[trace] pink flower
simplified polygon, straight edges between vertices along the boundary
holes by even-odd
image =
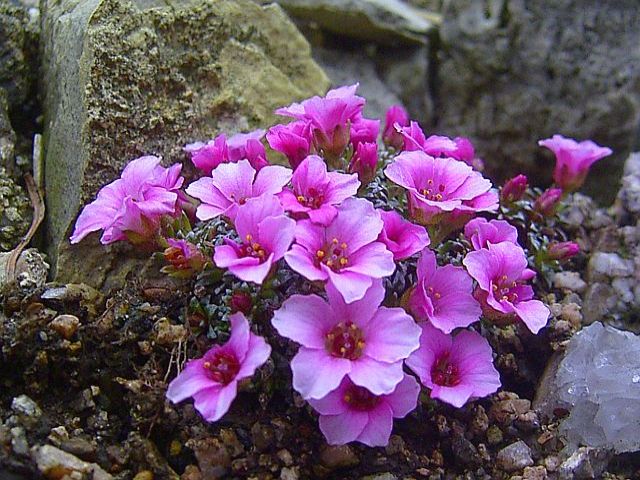
[[[404,144],[404,138],[400,132],[396,129],[396,125],[400,128],[408,126],[410,121],[408,112],[401,105],[393,105],[386,111],[385,120],[385,127],[382,136],[384,142],[398,150],[402,148]]]
[[[101,243],[109,244],[119,240],[128,239],[137,243],[152,240],[158,231],[161,218],[165,215],[173,217],[179,215],[179,191],[184,179],[180,176],[181,164],[176,164],[169,168],[159,166],[160,158],[153,156],[144,156],[130,162],[124,169],[120,178],[102,188],[98,193],[96,200],[84,207],[76,222],[74,233],[70,238],[71,243],[77,243],[90,233],[102,229]]]
[[[518,234],[517,229],[504,220],[492,220],[488,221],[484,218],[476,218],[467,223],[464,229],[464,235],[471,243],[475,250],[488,247],[489,243],[494,244],[506,241],[518,245]]]
[[[193,273],[199,271],[204,267],[206,260],[204,256],[195,245],[185,240],[181,239],[168,238],[167,241],[169,247],[164,250],[163,254],[164,258],[168,265],[162,269],[163,272],[175,276],[183,276],[188,277]]]
[[[416,408],[420,387],[414,377],[405,374],[402,380],[391,394],[383,395],[375,395],[365,388],[355,384],[345,377],[339,387],[320,400],[309,399],[309,403],[320,415],[319,422],[320,428],[330,445],[341,445],[354,441],[360,442],[371,447],[388,445],[393,425],[393,418],[402,418]]]
[[[357,173],[361,183],[365,185],[371,182],[375,178],[378,160],[378,152],[376,143],[370,143],[364,142],[358,144],[350,162],[347,170],[352,173]]]
[[[427,139],[418,123],[411,121],[409,126],[401,129],[400,132],[404,139],[404,151],[422,151],[433,157],[444,157],[453,158],[464,162],[471,166],[478,166],[482,167],[482,160],[475,158],[475,151],[473,146],[469,139],[464,137],[458,137],[454,139],[445,136],[435,135],[431,135]]]
[[[280,152],[286,156],[292,168],[296,169],[302,160],[308,156],[310,152],[312,143],[311,128],[310,124],[304,121],[295,121],[285,125],[276,125],[269,130],[266,136],[268,142],[273,150]]]
[[[326,155],[336,158],[340,156],[348,144],[350,133],[350,124],[361,118],[362,110],[366,99],[355,95],[357,84],[351,86],[347,86],[329,91],[324,98],[316,96],[305,100],[301,103],[296,103],[276,110],[277,114],[292,117],[310,124],[314,146],[318,152],[322,152]]]
[[[295,233],[296,242],[285,256],[286,260],[290,267],[311,281],[326,281],[340,292],[347,303],[361,299],[375,278],[382,278],[392,274],[395,269],[392,253],[380,242],[376,241],[383,227],[383,223],[378,212],[368,200],[355,198],[348,198],[338,208],[338,214],[328,226],[324,227],[313,223],[309,220],[301,220],[297,222]]]
[[[201,358],[189,361],[184,369],[169,385],[166,396],[172,403],[178,403],[189,397],[193,397],[195,401],[194,406],[207,421],[214,422],[220,419],[228,410],[237,393],[237,384],[241,380],[252,376],[258,368],[266,362],[270,355],[271,348],[262,337],[251,333],[247,319],[240,312],[229,316],[231,324],[231,336],[226,344],[214,346]]]
[[[528,178],[524,175],[520,174],[506,182],[500,194],[500,198],[502,202],[507,204],[512,203],[518,201],[522,199],[525,193],[528,186]]]
[[[350,134],[350,140],[355,149],[361,143],[374,143],[375,145],[378,136],[380,125],[380,120],[375,120],[361,117],[355,119],[351,125]]]
[[[435,158],[421,151],[400,153],[395,159],[385,170],[386,176],[393,182],[407,189],[409,193],[410,206],[413,210],[414,216],[423,224],[430,224],[437,223],[443,220],[441,214],[453,213],[462,214],[471,214],[482,211],[495,211],[498,207],[498,197],[492,190],[492,183],[465,163],[449,158]]]
[[[308,218],[314,223],[326,226],[332,222],[338,212],[335,205],[339,204],[345,199],[355,195],[360,185],[356,175],[349,175],[336,172],[328,172],[325,162],[319,157],[315,155],[309,155],[298,167],[293,174],[292,181],[293,190],[285,189],[279,196],[285,210]]]
[[[484,397],[493,393],[501,386],[499,375],[492,363],[492,350],[486,339],[474,331],[462,331],[455,336],[447,335],[425,323],[420,339],[420,348],[407,359],[406,363],[419,377],[422,384],[426,387],[431,389],[431,398],[437,398],[458,408],[462,407],[469,399]]]
[[[225,238],[226,245],[215,246],[214,261],[219,268],[228,268],[231,273],[242,280],[261,284],[269,273],[274,263],[281,259],[287,251],[293,240],[295,227],[295,221],[285,216],[283,208],[275,196],[266,194],[262,196],[247,200],[245,204],[239,207],[235,220],[235,227],[240,239],[239,243]]]
[[[383,229],[379,235],[378,240],[386,245],[387,249],[393,253],[395,261],[403,260],[424,249],[430,242],[428,234],[424,227],[416,225],[404,219],[400,214],[395,211],[388,211],[380,210],[380,214],[383,221]]]
[[[580,246],[574,242],[568,241],[566,242],[554,242],[549,245],[547,251],[547,258],[560,261],[566,260],[576,255],[580,252]]]
[[[603,158],[612,154],[612,150],[606,147],[602,147],[590,140],[583,141],[579,143],[572,139],[563,137],[562,135],[554,135],[552,138],[540,140],[538,144],[547,148],[554,152],[556,159],[556,163],[553,175],[555,183],[561,188],[566,191],[574,191],[580,188],[584,182],[590,168],[595,162]]]
[[[293,374],[293,387],[306,399],[321,399],[338,387],[344,377],[348,376],[353,383],[367,389],[374,395],[390,394],[403,379],[402,362],[418,347],[420,330],[411,317],[400,308],[379,307],[386,293],[379,279],[367,290],[361,300],[346,304],[340,293],[330,285],[326,286],[328,302],[315,295],[293,295],[284,302],[281,308],[274,313],[272,324],[279,334],[302,345],[290,363]]]
[[[217,166],[223,163],[234,163],[242,159],[247,159],[257,171],[268,164],[264,147],[260,141],[265,134],[265,130],[256,130],[249,133],[242,133],[234,135],[228,139],[223,133],[207,143],[199,142],[192,143],[185,146],[184,150],[190,153],[192,161],[196,167],[206,174],[210,174]]]
[[[549,310],[540,300],[533,300],[534,293],[532,287],[523,283],[535,277],[535,273],[527,267],[528,263],[524,251],[518,246],[509,242],[502,242],[497,244],[490,244],[485,248],[467,254],[463,262],[469,273],[478,283],[475,294],[476,298],[481,302],[484,315],[490,319],[501,322],[513,322],[518,318],[522,320],[531,332],[536,333],[545,326],[550,314]]]
[[[418,262],[417,269],[417,283],[409,297],[409,308],[413,315],[421,322],[427,321],[435,327],[445,333],[449,333],[459,327],[465,327],[479,320],[482,312],[480,306],[473,296],[473,283],[471,278],[462,267],[447,265],[441,267],[437,266],[435,254],[430,249],[425,249]]]
[[[202,204],[198,206],[196,213],[197,218],[201,220],[208,220],[220,215],[227,217],[233,221],[237,213],[238,207],[243,204],[249,199],[266,194],[279,194],[292,177],[292,170],[281,166],[267,166],[257,172],[246,159],[234,163],[228,163],[222,164],[215,168],[209,177],[203,177],[190,184],[186,191],[190,195],[200,200]]]
[[[563,195],[563,190],[559,188],[549,188],[542,193],[534,202],[534,210],[546,217],[550,217],[555,215]]]

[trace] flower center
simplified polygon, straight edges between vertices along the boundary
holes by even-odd
[[[258,242],[254,242],[251,234],[247,234],[245,238],[246,240],[242,247],[242,253],[246,256],[257,258],[261,260],[264,260],[266,256],[266,252],[264,248]]]
[[[449,362],[449,353],[447,352],[439,358],[437,360],[432,367],[431,372],[431,376],[432,380],[435,384],[448,387],[452,387],[458,385],[461,380],[457,366]]]
[[[217,351],[213,355],[206,357],[203,366],[208,376],[214,381],[225,385],[231,382],[236,376],[240,369],[240,365],[235,355],[231,352]]]
[[[435,291],[433,287],[431,286],[430,285],[427,289],[427,293],[429,297],[435,299],[435,300],[439,300],[440,299],[442,295],[439,292]]]
[[[436,188],[432,179],[427,180],[427,184],[426,188],[423,188],[420,192],[427,200],[434,201],[443,201],[443,193],[446,188],[444,184],[440,183],[437,188]]]
[[[344,402],[354,409],[361,411],[368,411],[374,408],[380,402],[380,397],[373,394],[368,390],[366,388],[355,385],[351,385],[346,391],[343,397]]]
[[[337,271],[348,265],[349,261],[347,255],[348,244],[344,242],[340,243],[337,238],[333,238],[331,243],[320,249],[316,253],[316,264],[323,263],[335,271]]]
[[[492,286],[494,297],[501,301],[507,301],[513,303],[517,302],[518,298],[518,293],[511,291],[517,286],[517,282],[513,281],[509,281],[508,277],[506,275],[502,275]]]
[[[336,325],[326,334],[325,341],[325,347],[328,352],[335,357],[344,358],[351,360],[355,360],[361,357],[365,344],[363,332],[358,326],[348,320],[347,322],[341,322]]]
[[[235,193],[234,195],[233,193],[229,195],[229,198],[240,205],[244,205],[246,203],[247,199],[246,197],[236,198]]]
[[[316,188],[311,187],[305,194],[298,194],[297,199],[300,204],[308,208],[317,209],[321,207],[323,203],[324,197],[323,192],[318,191]]]

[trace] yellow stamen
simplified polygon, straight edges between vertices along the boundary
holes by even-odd
[[[340,258],[339,262],[341,266],[343,266],[347,265],[348,261],[348,259],[344,257],[343,257],[341,258]]]
[[[325,252],[323,250],[319,250],[316,252],[316,256],[319,258],[323,258],[325,256]]]

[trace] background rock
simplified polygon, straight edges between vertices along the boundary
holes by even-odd
[[[617,453],[640,451],[640,439],[637,435],[637,426],[640,422],[640,337],[596,322],[577,333],[569,342],[564,358],[553,357],[542,381],[534,402],[534,407],[550,418],[556,408],[567,408],[571,414],[562,422],[560,429],[574,447],[582,445],[605,450],[613,450]]]
[[[68,246],[67,238],[80,207],[92,199],[99,188],[117,177],[127,162],[143,154],[161,155],[167,164],[186,159],[182,146],[191,141],[208,139],[221,130],[232,133],[265,125],[274,119],[273,108],[326,90],[327,78],[311,59],[308,44],[277,5],[262,7],[248,1],[160,1],[90,0],[85,2],[45,0],[42,5],[46,172],[45,177],[48,211],[47,240],[53,260],[58,260],[56,275],[62,281],[85,281],[93,285],[103,285],[116,273],[109,266],[120,250],[105,250],[94,242],[87,242],[77,248]],[[138,267],[137,263],[128,266],[120,259],[115,266],[121,274]],[[103,262],[104,268],[96,272],[91,267]]]
[[[553,158],[537,145],[537,140],[559,133],[579,139],[590,139],[614,149],[615,155],[596,166],[590,178],[591,192],[610,202],[616,189],[623,161],[637,140],[640,114],[640,31],[636,28],[640,20],[640,5],[635,0],[613,1],[548,0],[535,2],[520,0],[493,0],[486,2],[461,0],[445,3],[443,23],[440,32],[441,47],[434,68],[438,69],[433,87],[435,107],[432,128],[437,132],[453,136],[462,134],[472,138],[491,175],[508,176],[520,169],[534,176],[536,182],[549,181]]]

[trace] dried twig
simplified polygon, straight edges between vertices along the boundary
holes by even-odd
[[[45,205],[40,190],[36,185],[32,176],[28,172],[24,178],[33,208],[33,216],[30,228],[20,242],[10,253],[7,265],[7,279],[12,282],[15,278],[15,274],[17,262],[20,255],[24,249],[29,243],[44,219],[45,211]]]

